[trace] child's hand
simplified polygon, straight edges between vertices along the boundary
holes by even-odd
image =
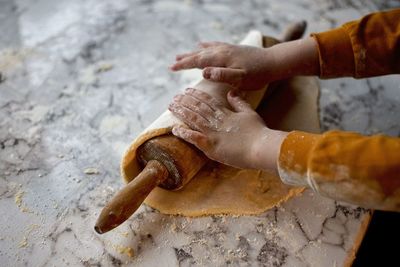
[[[319,55],[316,41],[312,37],[278,44],[269,48],[260,48],[248,46],[236,45],[232,45],[218,42],[206,43],[202,43],[199,50],[189,53],[176,56],[177,62],[170,67],[174,71],[192,68],[198,68],[203,69],[203,77],[208,80],[230,84],[234,88],[242,90],[259,90],[269,82],[299,75],[319,75]]]
[[[176,56],[176,63],[171,66],[171,70],[176,71],[185,69],[196,68],[203,69],[203,77],[208,80],[219,82],[226,83],[237,89],[246,90],[256,90],[260,89],[270,81],[275,79],[274,73],[270,71],[274,64],[273,59],[268,50],[269,49],[239,45],[234,45],[218,42],[211,42],[209,43],[201,43],[199,50],[189,53]]]
[[[248,168],[276,170],[276,166],[280,145],[285,135],[281,132],[268,129],[261,118],[249,105],[232,91],[228,95],[227,99],[234,111],[229,110],[211,96],[201,91],[194,89],[187,89],[184,95],[178,95],[174,98],[174,102],[170,104],[169,109],[173,114],[179,118],[191,128],[190,129],[179,126],[173,128],[173,134],[194,145],[201,150],[210,158],[216,161],[229,165],[241,168]]]

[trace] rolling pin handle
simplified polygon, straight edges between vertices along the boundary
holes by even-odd
[[[139,207],[145,199],[155,187],[168,178],[169,174],[167,169],[163,164],[156,160],[150,160],[140,174],[125,186],[122,190],[118,192],[104,208],[99,217],[94,228],[97,233],[102,234],[108,232],[121,224],[129,218]]]

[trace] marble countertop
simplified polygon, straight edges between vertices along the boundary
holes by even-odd
[[[290,22],[306,18],[309,24],[308,33],[328,29],[372,11],[396,6],[396,1],[321,0],[281,1],[202,1],[178,0],[160,1],[34,0],[2,0],[0,11],[0,213],[0,261],[2,266],[291,266],[341,266],[351,261],[352,250],[360,241],[371,211],[316,196],[310,191],[258,216],[189,218],[163,215],[145,205],[127,222],[114,231],[99,237],[92,229],[101,208],[123,184],[118,172],[121,155],[131,140],[164,111],[173,95],[188,84],[184,77],[166,70],[177,53],[191,49],[201,40],[236,42],[253,28],[275,37]],[[396,136],[400,134],[400,106],[399,79],[396,75],[365,80],[343,79],[321,81],[320,116],[324,130],[337,128],[370,134],[380,132]]]

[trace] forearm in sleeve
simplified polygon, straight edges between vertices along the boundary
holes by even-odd
[[[320,78],[326,78],[343,77],[348,76],[358,78],[400,73],[400,9],[390,10],[392,11],[373,13],[365,16],[359,20],[346,23],[340,27],[326,32],[312,34],[318,45],[319,60],[320,66]]]
[[[386,210],[400,211],[400,138],[394,138],[381,135],[369,136],[363,136],[359,134],[339,131],[331,131],[321,135],[295,131],[289,134],[282,143],[278,163],[278,171],[281,178],[284,183],[296,186],[307,186],[322,195],[335,199],[340,200],[370,208]]]

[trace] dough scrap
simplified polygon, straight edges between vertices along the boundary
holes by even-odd
[[[266,172],[255,170],[245,170],[233,168],[216,162],[210,161],[185,187],[177,191],[170,191],[160,188],[155,188],[146,199],[145,203],[163,213],[196,217],[197,216],[231,214],[229,215],[250,215],[259,214],[302,192],[305,188],[296,188],[283,184],[277,176]],[[269,127],[288,131],[293,130],[300,130],[319,133],[320,129],[318,113],[318,105],[319,87],[315,77],[295,77],[281,84],[280,88],[273,91],[257,110],[264,119]],[[124,179],[127,183],[136,176],[141,170],[136,160],[136,149],[147,140],[154,137],[170,133],[173,125],[182,123],[168,111],[163,114],[151,125],[133,142],[124,156],[121,165],[121,172]],[[213,84],[203,80],[195,87],[210,92],[227,93],[226,89],[218,85],[217,91]],[[256,108],[266,89],[262,91],[256,91],[245,97]],[[254,37],[261,37],[260,33]]]

